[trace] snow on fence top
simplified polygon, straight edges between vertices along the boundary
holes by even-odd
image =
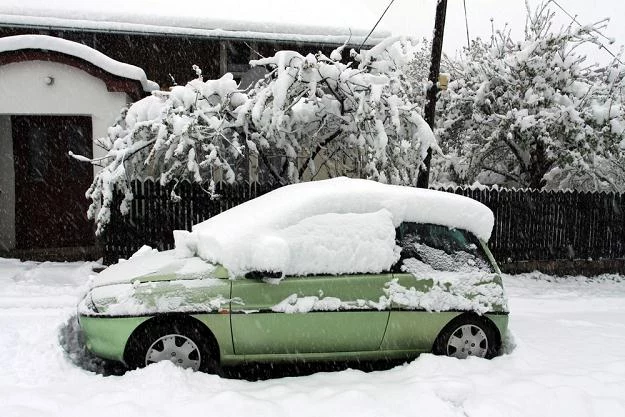
[[[134,80],[139,81],[146,92],[150,92],[159,89],[159,85],[156,83],[147,79],[145,72],[141,68],[128,64],[117,61],[100,52],[82,44],[60,38],[42,35],[20,35],[0,38],[0,52],[15,51],[27,49],[33,49],[53,51],[76,57],[84,60],[96,66],[109,73],[122,77]]]
[[[82,0],[68,0],[53,2],[46,0],[3,0],[0,5],[0,22],[18,25],[61,27],[114,31],[183,34],[212,37],[281,40],[329,43],[342,43],[350,37],[353,44],[360,44],[377,20],[377,16],[354,0],[319,0],[303,3],[290,0],[273,0],[269,2],[254,0],[234,0],[226,2],[213,2],[198,0],[179,0],[175,4],[162,0],[108,0],[104,2],[86,2]],[[377,29],[366,43],[372,45],[389,36],[389,31]]]
[[[381,272],[388,269],[399,257],[394,230],[402,221],[430,223],[468,230],[483,240],[489,240],[494,222],[493,213],[484,205],[469,198],[439,191],[387,185],[367,180],[338,178],[329,180],[303,183],[286,186],[235,207],[193,227],[192,232],[174,231],[177,255],[183,257],[196,255],[208,261],[222,264],[235,276],[252,270],[275,271],[291,275]]]

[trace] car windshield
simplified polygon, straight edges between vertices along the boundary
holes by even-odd
[[[465,230],[450,228],[439,225],[404,222],[396,230],[396,237],[397,243],[401,248],[401,258],[394,270],[413,272],[421,267],[430,267],[435,270],[444,271],[469,272],[479,271],[484,272],[494,272],[493,268],[486,255],[478,239],[473,235]]]

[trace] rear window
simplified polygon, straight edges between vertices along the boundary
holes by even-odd
[[[409,272],[413,273],[417,270],[430,268],[441,271],[474,272],[472,271],[494,272],[493,268],[486,255],[478,239],[473,235],[465,230],[450,228],[441,225],[414,223],[405,222],[401,224],[396,230],[397,245],[401,247],[401,256],[393,271]]]

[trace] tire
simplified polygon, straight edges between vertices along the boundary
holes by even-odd
[[[498,331],[495,325],[487,318],[476,314],[466,313],[455,318],[448,323],[439,334],[433,345],[432,352],[436,355],[443,355],[462,359],[473,356],[490,359],[498,355],[501,345],[501,339]]]
[[[131,369],[142,368],[152,363],[168,360],[181,367],[209,373],[217,373],[219,369],[219,352],[217,344],[212,334],[199,322],[192,318],[181,316],[162,318],[156,317],[146,322],[134,331],[127,344],[124,356],[127,366]]]

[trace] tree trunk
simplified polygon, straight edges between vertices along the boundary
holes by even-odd
[[[530,155],[530,161],[528,173],[529,187],[533,189],[539,189],[543,188],[546,182],[543,177],[550,169],[553,162],[546,154],[546,147],[542,140],[537,140],[535,146]]]

